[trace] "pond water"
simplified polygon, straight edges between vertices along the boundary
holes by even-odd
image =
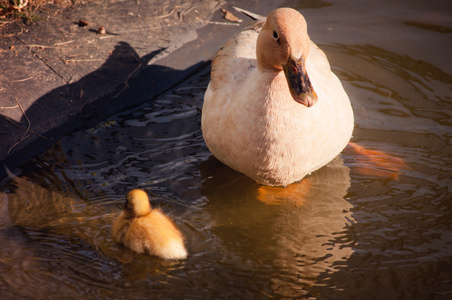
[[[325,51],[351,99],[355,115],[355,128],[351,146],[326,166],[287,188],[265,188],[224,166],[211,156],[202,139],[200,120],[203,95],[209,80],[208,68],[183,84],[137,108],[117,114],[96,127],[80,131],[62,139],[51,149],[21,164],[14,173],[19,176],[3,185],[0,200],[0,296],[11,298],[74,297],[112,299],[116,298],[233,299],[275,298],[348,299],[450,299],[452,295],[452,67],[452,15],[448,1],[405,1],[391,2],[321,1],[293,2],[287,4],[300,9],[308,21],[310,36]],[[189,256],[187,260],[170,262],[147,256],[134,254],[114,243],[110,235],[112,220],[122,208],[127,190],[140,187],[149,193],[153,205],[160,208],[173,219],[184,234]]]

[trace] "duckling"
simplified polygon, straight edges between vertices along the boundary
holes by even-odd
[[[164,259],[185,259],[188,255],[185,247],[182,233],[176,227],[171,220],[158,209],[152,209],[149,200],[148,195],[142,190],[138,189],[134,189],[127,194],[127,199],[124,206],[124,209],[116,219],[113,224],[112,231],[114,239],[119,243],[138,253],[144,253],[157,256]]]

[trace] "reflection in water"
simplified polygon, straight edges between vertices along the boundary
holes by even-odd
[[[393,297],[403,299],[449,298],[452,294],[451,268],[452,264],[452,240],[450,234],[451,219],[452,161],[451,126],[452,76],[431,64],[369,45],[338,45],[326,48],[340,57],[337,74],[346,80],[346,88],[351,96],[356,118],[354,140],[367,148],[376,149],[403,160],[409,168],[391,173],[391,166],[385,166],[389,176],[400,181],[384,179],[376,180],[378,165],[373,164],[367,174],[356,168],[356,156],[347,151],[343,155],[345,164],[351,167],[352,184],[348,194],[354,206],[352,215],[356,223],[349,228],[349,234],[354,235],[353,254],[347,262],[348,267],[329,276],[320,275],[317,282],[338,287],[334,292],[335,297],[364,299]],[[350,273],[354,274],[352,282],[346,278]],[[392,165],[398,167],[397,161],[392,161]],[[328,288],[319,288],[322,294]]]
[[[223,165],[215,159],[212,158],[201,164],[201,175],[205,179],[201,191],[209,200],[207,210],[215,221],[212,231],[223,241],[229,252],[251,260],[257,264],[248,266],[250,273],[260,269],[264,274],[265,266],[269,268],[272,294],[287,297],[297,297],[307,293],[306,288],[313,284],[318,275],[324,272],[331,273],[335,271],[335,265],[346,261],[354,251],[347,244],[344,232],[346,226],[352,222],[351,211],[351,204],[343,199],[350,185],[349,172],[340,159],[336,159],[326,166],[308,177],[308,188],[304,187],[304,181],[292,185],[288,194],[285,188],[270,188],[263,196],[261,187],[243,175],[236,172]],[[278,199],[278,205],[274,204],[274,199]]]
[[[314,299],[448,299],[452,294],[452,200],[452,172],[451,75],[424,61],[389,51],[375,45],[322,45],[351,98],[356,116],[356,126],[353,139],[357,150],[372,149],[366,158],[348,151],[326,166],[286,189],[262,187],[211,158],[200,132],[200,109],[208,78],[208,72],[139,108],[121,113],[95,128],[74,133],[41,155],[22,164],[15,172],[20,175],[3,188],[0,197],[0,294],[8,298],[32,298],[37,294],[70,298],[232,298],[308,297]],[[126,192],[134,188],[146,189],[154,203],[173,219],[185,236],[189,258],[182,262],[166,262],[154,257],[133,254],[113,242],[110,233],[112,220],[121,209]],[[365,172],[357,166],[360,160],[366,163]],[[335,5],[318,9],[335,9]]]
[[[333,50],[331,46],[324,47],[326,52],[333,51],[340,54],[342,58],[339,65],[340,69],[337,73],[355,88],[351,97],[355,113],[356,122],[359,128],[409,132],[409,136],[416,135],[416,145],[419,141],[418,134],[432,133],[442,138],[451,131],[450,127],[451,111],[444,109],[452,104],[451,88],[452,76],[432,65],[421,60],[416,60],[410,57],[397,54],[372,45],[358,45],[354,46],[344,45],[335,45]],[[356,70],[347,71],[351,66],[355,66]]]
[[[74,238],[80,239],[106,254],[119,260],[125,262],[131,259],[122,253],[115,244],[110,236],[109,231],[103,224],[111,224],[115,215],[111,201],[103,197],[87,202],[87,199],[78,199],[74,194],[70,193],[64,194],[59,191],[55,191],[54,187],[48,186],[45,188],[24,178],[14,177],[12,184],[12,192],[8,194],[8,203],[9,217],[14,225],[24,228],[32,228],[35,230],[44,230],[52,232],[58,235],[65,235]]]

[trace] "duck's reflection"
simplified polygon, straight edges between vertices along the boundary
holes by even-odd
[[[73,193],[65,193],[53,187],[44,187],[42,183],[34,182],[38,179],[31,179],[19,177],[14,177],[10,185],[11,193],[7,193],[9,215],[14,225],[25,229],[29,228],[35,230],[44,230],[54,234],[80,239],[88,243],[109,256],[117,259],[121,261],[128,261],[127,256],[123,256],[120,251],[111,238],[109,232],[111,224],[116,214],[114,207],[111,202],[106,201],[98,202],[94,201],[90,203],[87,199],[80,199]]]
[[[244,176],[224,166],[212,157],[201,165],[201,173],[204,180],[201,191],[209,200],[208,210],[217,223],[212,229],[222,240],[227,248],[244,262],[250,260],[262,265],[266,265],[271,274],[272,292],[281,296],[300,296],[305,292],[304,288],[310,287],[321,273],[334,271],[337,264],[348,259],[353,252],[346,234],[346,227],[352,220],[350,209],[352,205],[344,199],[350,184],[349,170],[343,163],[341,159],[337,158],[327,165],[301,181],[286,188],[274,188],[262,187]]]

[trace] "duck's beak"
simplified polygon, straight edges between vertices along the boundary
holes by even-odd
[[[317,102],[318,98],[316,93],[313,88],[306,70],[305,64],[305,60],[303,56],[298,59],[291,55],[286,63],[283,67],[284,72],[288,83],[289,89],[295,101],[308,107],[312,106]]]

